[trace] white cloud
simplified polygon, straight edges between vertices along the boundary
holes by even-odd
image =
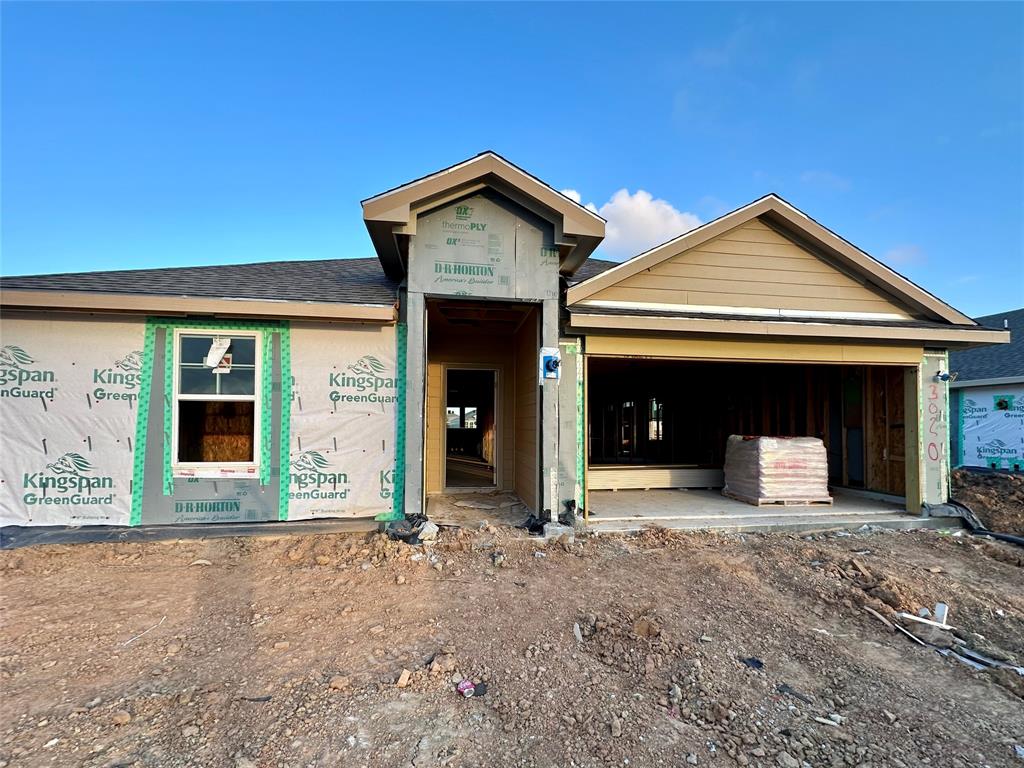
[[[592,203],[586,204],[587,208],[598,213],[607,220],[606,236],[601,246],[601,255],[617,259],[628,258],[694,229],[702,223],[699,217],[695,214],[678,210],[666,200],[655,198],[648,192],[641,189],[632,194],[624,188],[614,193],[609,201],[599,208]],[[575,189],[566,189],[561,192],[580,204],[583,198]]]
[[[883,258],[883,262],[889,265],[898,265],[902,266],[922,263],[926,261],[926,255],[919,245],[907,244],[895,247],[886,252]]]
[[[560,190],[562,194],[568,197],[578,204],[582,204],[582,196],[576,189],[564,189]],[[587,203],[584,207],[595,213],[599,213],[597,207],[592,203]]]

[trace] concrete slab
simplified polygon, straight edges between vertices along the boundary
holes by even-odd
[[[890,528],[926,527],[933,528],[962,528],[959,518],[925,518],[907,514],[901,505],[887,500],[839,492],[835,493],[833,506],[803,505],[758,507],[722,496],[718,490],[695,489],[679,490],[607,491],[591,492],[588,528],[600,532],[624,532],[654,526],[684,530],[704,529],[737,532],[754,532],[778,530],[805,531],[839,529],[854,529],[866,524]]]
[[[524,523],[529,513],[525,505],[515,494],[504,492],[477,492],[445,495],[432,495],[427,498],[426,513],[428,518],[438,525],[477,528],[482,520],[497,526],[514,526]]]

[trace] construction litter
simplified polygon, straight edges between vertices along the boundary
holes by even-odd
[[[916,615],[902,610],[895,615],[905,623],[889,621],[872,609],[865,607],[866,611],[884,623],[892,630],[898,631],[909,639],[923,647],[929,648],[944,656],[954,659],[977,671],[984,671],[990,669],[1005,669],[1024,677],[1024,667],[1016,665],[1010,659],[1000,659],[973,649],[967,639],[970,635],[947,623],[949,616],[949,606],[941,602],[936,604],[934,611],[924,608]],[[937,620],[926,617],[935,616]]]

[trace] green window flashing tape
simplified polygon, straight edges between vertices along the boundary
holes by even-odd
[[[165,338],[163,362],[164,368],[163,421],[163,442],[162,479],[163,495],[170,496],[174,494],[174,482],[172,466],[173,462],[172,452],[173,406],[173,392],[174,373],[172,369],[172,365],[174,358],[174,334],[171,328],[165,327]]]
[[[149,416],[149,409],[154,359],[156,327],[147,319],[145,331],[139,385],[139,394],[137,404],[135,442],[133,448],[133,474],[131,490],[131,508],[129,526],[140,525],[144,484],[145,458]]]
[[[279,443],[280,447],[279,462],[279,501],[278,520],[283,521],[288,519],[290,475],[290,427],[293,380],[291,371],[290,326],[286,323],[282,323],[279,334],[280,364],[280,432]],[[267,463],[269,467],[269,455]]]
[[[395,439],[395,465],[392,477],[392,510],[376,516],[375,520],[385,522],[404,519],[405,445],[406,435],[407,363],[407,325],[399,322],[396,326],[396,363],[397,393],[395,420],[396,424]]]
[[[260,430],[260,484],[266,485],[270,483],[272,454],[272,407],[273,335],[279,333],[281,341],[281,420],[280,439],[281,449],[279,519],[287,519],[288,480],[286,476],[290,434],[290,364],[289,325],[287,321],[249,321],[216,319],[204,320],[182,320],[174,318],[147,318],[145,332],[133,461],[132,504],[129,525],[141,525],[142,502],[145,476],[145,458],[155,353],[156,331],[161,328],[166,332],[162,364],[164,368],[162,484],[164,495],[174,495],[174,482],[172,465],[173,375],[170,365],[174,358],[174,330],[229,330],[261,331],[263,352],[260,376],[262,402]]]

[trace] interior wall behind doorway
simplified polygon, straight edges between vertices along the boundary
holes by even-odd
[[[496,370],[480,368],[462,369],[448,367],[446,379],[445,435],[445,487],[482,488],[495,486],[495,468],[497,428],[496,410]]]

